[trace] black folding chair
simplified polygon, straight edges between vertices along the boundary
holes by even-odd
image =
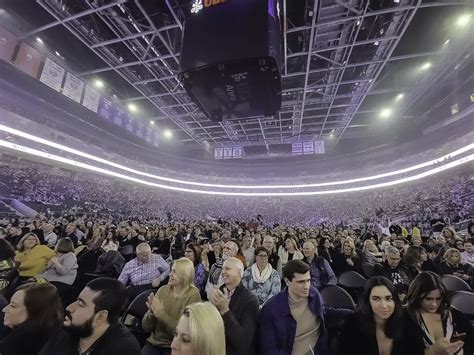
[[[142,319],[148,310],[146,303],[148,296],[153,292],[153,288],[149,290],[146,290],[139,294],[129,305],[122,317],[121,322],[128,327],[131,332],[137,339],[141,347],[143,347],[149,334],[144,331],[141,325]]]
[[[329,285],[322,289],[320,293],[323,299],[324,304],[331,307],[336,308],[355,309],[356,305],[353,299],[349,293],[345,290],[339,286]]]
[[[360,294],[366,282],[366,278],[362,275],[354,271],[347,271],[338,276],[338,285],[345,289],[351,296],[353,300],[358,300]]]
[[[467,291],[472,292],[472,290],[470,286],[465,281],[458,277],[453,275],[445,274],[444,276],[443,274],[441,279],[443,284],[447,291],[452,292],[450,293],[461,291]]]
[[[458,291],[452,295],[450,302],[451,308],[456,310],[464,314],[470,321],[474,328],[474,293],[467,291]]]
[[[368,263],[362,263],[362,267],[366,277],[371,278],[369,277],[375,276],[375,270],[374,266]]]

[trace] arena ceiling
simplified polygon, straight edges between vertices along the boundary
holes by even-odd
[[[177,78],[183,22],[194,0],[35,0],[0,1],[2,22],[9,23],[20,37],[37,46],[44,46],[67,67],[87,81],[104,85],[101,89],[136,111],[137,115],[159,129],[172,131],[173,141],[209,150],[214,147],[235,145],[267,147],[297,141],[324,139],[329,146],[335,146],[341,139],[370,137],[378,132],[375,128],[385,120],[408,120],[421,118],[435,104],[429,101],[420,106],[421,97],[454,75],[454,69],[473,68],[471,55],[474,43],[469,35],[469,16],[473,10],[471,1],[366,0],[281,0],[282,15],[285,26],[283,39],[285,51],[282,72],[283,101],[281,111],[273,117],[257,117],[221,122],[212,122],[205,117],[184,91]],[[460,89],[467,81],[457,79],[455,85],[448,90]],[[472,76],[466,78],[472,86]]]

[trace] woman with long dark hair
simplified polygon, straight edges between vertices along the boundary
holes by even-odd
[[[368,280],[360,297],[359,304],[356,312],[348,317],[344,325],[341,338],[341,355],[402,355],[406,354],[402,335],[403,323],[403,313],[402,306],[398,297],[397,292],[391,281],[384,277],[376,276]]]
[[[4,319],[4,325],[12,330],[0,343],[0,353],[3,355],[37,355],[51,335],[55,333],[64,320],[63,309],[59,296],[55,287],[50,284],[35,284],[31,283],[19,287],[12,297],[10,303],[2,310],[5,314]]]
[[[430,271],[422,272],[415,277],[409,288],[406,298],[405,327],[405,331],[404,335],[411,355],[436,355],[434,354],[464,355],[473,354],[474,348],[474,338],[471,326],[462,314],[454,310],[450,310],[448,295],[438,275]]]

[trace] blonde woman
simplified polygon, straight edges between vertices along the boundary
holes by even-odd
[[[383,259],[381,251],[378,249],[373,240],[369,239],[368,239],[364,241],[364,242],[362,251],[365,258],[365,261],[371,265],[379,264],[383,264]]]
[[[474,272],[473,268],[468,264],[463,264],[459,250],[455,248],[450,248],[444,253],[443,260],[440,265],[439,270],[441,275],[448,274],[456,276],[470,283],[472,276]]]
[[[346,271],[355,271],[363,275],[362,261],[357,254],[357,252],[354,243],[351,238],[347,238],[342,244],[342,248],[340,253],[336,254],[333,260],[333,269],[337,276],[341,274]]]
[[[288,261],[299,259],[297,260],[303,260],[304,256],[298,247],[296,241],[290,237],[285,240],[284,246],[279,247],[278,255],[280,258],[281,263],[279,263],[279,269],[278,271],[280,275],[282,275],[282,271]]]
[[[186,258],[179,258],[172,265],[168,284],[160,288],[155,295],[151,293],[146,304],[149,309],[142,320],[142,327],[147,332],[151,332],[151,336],[147,339],[147,343],[142,350],[142,355],[169,355],[171,351],[170,347],[172,342],[175,330],[181,315],[186,306],[193,303],[201,301],[199,290],[194,286],[195,271],[193,262]]]
[[[222,317],[214,305],[208,302],[203,303],[196,303],[189,305],[185,308],[176,328],[176,331],[171,345],[172,355],[221,355],[226,353],[224,325]]]
[[[40,245],[40,242],[35,233],[28,233],[22,237],[17,245],[16,259],[19,264],[19,273],[21,278],[30,278],[34,277],[43,271],[46,267],[49,261],[55,255],[55,251],[44,245]]]

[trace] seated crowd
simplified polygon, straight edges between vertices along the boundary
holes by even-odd
[[[270,227],[253,219],[249,222],[215,221],[167,221],[112,220],[107,216],[91,219],[78,215],[39,215],[34,219],[0,220],[0,286],[3,321],[0,330],[0,355],[137,354],[254,355],[395,354],[431,355],[444,354],[474,354],[474,335],[468,316],[450,307],[450,295],[440,277],[451,274],[468,287],[473,287],[474,266],[473,227],[463,236],[449,226],[425,236],[418,229],[396,224],[389,226],[387,233],[327,224],[296,228],[276,224]],[[365,281],[361,289],[347,289],[357,307],[333,307],[323,296],[327,288],[338,288],[340,276],[356,271]]]

